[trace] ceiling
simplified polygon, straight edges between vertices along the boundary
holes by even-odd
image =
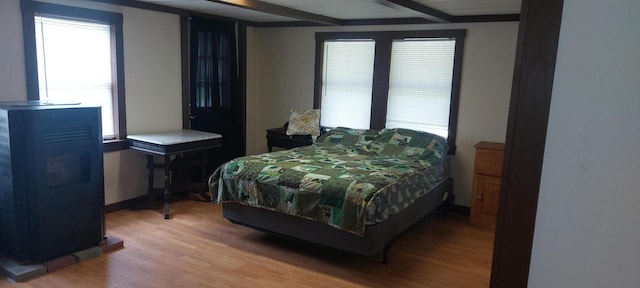
[[[262,26],[277,23],[281,24],[300,22],[323,25],[354,25],[371,23],[373,24],[455,22],[484,21],[511,21],[518,20],[522,0],[136,0],[141,2],[198,12],[204,14],[236,19]]]

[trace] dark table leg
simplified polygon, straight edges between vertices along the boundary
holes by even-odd
[[[202,161],[201,166],[201,177],[203,183],[207,183],[208,181],[207,177],[208,159],[208,153],[207,149],[201,151],[201,160]]]
[[[170,200],[171,196],[170,191],[170,156],[165,154],[164,159],[164,218],[166,219],[170,219]]]
[[[146,165],[147,171],[147,180],[148,184],[146,197],[144,197],[144,200],[137,202],[139,203],[135,203],[129,208],[133,210],[148,209],[154,209],[154,202],[156,197],[157,192],[154,186],[154,171],[157,167],[154,161],[154,156],[150,154],[145,154],[147,163]]]
[[[154,194],[154,160],[153,155],[151,155],[147,154],[146,157],[147,161],[148,177],[148,186],[147,197],[151,198]]]

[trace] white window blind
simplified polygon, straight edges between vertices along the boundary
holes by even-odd
[[[448,128],[455,47],[455,40],[451,39],[430,39],[393,40],[392,49],[386,124],[386,128],[407,128],[429,132],[442,136],[446,139],[448,135]]]
[[[323,69],[321,97],[321,125],[327,127],[336,127],[340,126],[363,129],[369,128],[371,112],[372,92],[375,46],[375,40],[362,40],[346,41],[324,41]]]
[[[104,139],[110,139],[115,137],[113,102],[113,88],[111,29],[111,25],[87,22],[35,16],[36,43],[38,67],[39,99],[55,102],[68,102],[98,105],[102,107],[102,127]]]

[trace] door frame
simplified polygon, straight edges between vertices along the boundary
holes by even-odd
[[[505,157],[499,207],[498,211],[494,247],[490,287],[527,287],[528,281],[538,199],[552,90],[562,14],[563,0],[523,0],[522,4],[509,115],[505,148]]]

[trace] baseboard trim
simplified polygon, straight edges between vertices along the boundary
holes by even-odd
[[[134,203],[139,202],[146,198],[148,196],[144,195],[146,196],[142,196],[122,201],[106,205],[105,208],[105,213],[109,213],[130,208]]]
[[[452,213],[461,214],[461,215],[470,216],[470,207],[462,206],[454,204],[449,208]]]

